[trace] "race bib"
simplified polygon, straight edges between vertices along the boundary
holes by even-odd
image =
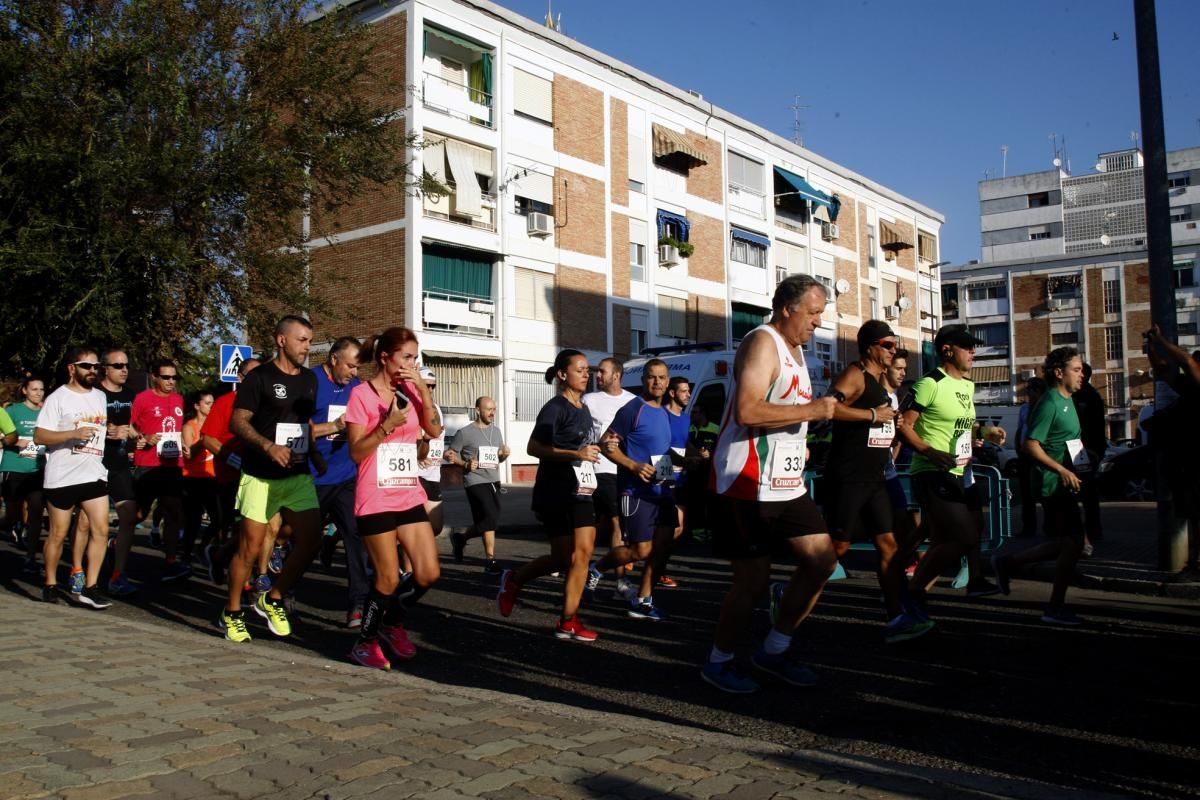
[[[328,409],[327,422],[334,422],[343,417],[348,406],[342,405],[330,405]],[[340,440],[345,438],[344,432],[335,432],[326,436],[326,440]]]
[[[377,452],[377,484],[379,488],[413,487],[419,484],[418,476],[417,449],[416,444],[396,442],[392,443],[385,442],[379,445]]]
[[[583,461],[573,467],[577,483],[576,495],[580,497],[586,497],[592,495],[597,488],[598,484],[596,475],[593,463],[589,461]]]
[[[429,447],[428,449],[427,460],[434,463],[440,463],[444,460],[445,442],[442,438],[428,440]]]
[[[1092,467],[1090,457],[1083,444],[1079,438],[1066,441],[1067,454],[1070,460],[1073,471],[1077,473],[1086,473],[1090,472]]]
[[[20,437],[17,443],[20,448],[19,456],[23,458],[36,459],[44,453],[45,447],[40,445],[36,445],[30,437]]]
[[[774,444],[771,460],[771,471],[770,488],[777,491],[792,490],[803,485],[806,454],[806,443],[802,441],[778,441]]]
[[[891,446],[895,438],[896,433],[894,421],[890,421],[885,423],[871,427],[868,433],[868,447],[875,448],[887,448]]]
[[[169,432],[165,431],[159,434],[159,439],[156,446],[156,451],[160,460],[175,460],[180,458],[182,452],[181,439],[181,433],[177,431]]]
[[[496,469],[499,465],[498,447],[494,447],[480,446],[477,461],[479,469]]]
[[[677,476],[683,472],[685,455],[685,448],[679,447],[671,447],[672,457],[671,459],[672,463],[673,473]]]
[[[77,454],[90,455],[103,455],[103,440],[105,429],[105,425],[97,423],[84,421],[78,423],[78,427],[91,431],[90,437],[85,441],[72,447],[72,452]]]
[[[965,466],[971,462],[972,458],[972,448],[973,444],[972,431],[968,430],[963,432],[955,441],[954,452],[957,466]]]
[[[655,468],[655,479],[660,482],[672,480],[673,475],[673,471],[670,454],[651,455],[651,462]]]
[[[277,423],[274,444],[287,447],[292,451],[291,464],[303,463],[307,459],[309,448],[308,425],[299,423]]]

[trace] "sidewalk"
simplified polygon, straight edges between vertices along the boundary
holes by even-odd
[[[11,591],[0,593],[0,645],[5,655],[6,687],[0,691],[0,763],[5,797],[92,800],[145,796],[157,798],[439,798],[807,798],[842,792],[863,798],[920,797],[1062,797],[1063,787],[850,759],[814,751],[801,751],[655,721],[560,706],[513,695],[445,685],[397,672],[382,673],[306,655],[286,654],[259,643],[236,645],[183,627],[151,625],[69,607],[37,604]]]
[[[1095,544],[1095,557],[1081,561],[1078,567],[1077,585],[1083,588],[1186,599],[1200,599],[1200,575],[1182,576],[1157,570],[1157,535],[1156,506],[1152,503],[1113,502],[1102,504],[1102,522],[1105,538]],[[529,483],[506,486],[502,501],[501,534],[505,536],[541,535],[539,523],[529,509],[532,487]],[[445,500],[446,525],[464,528],[471,525],[471,518],[464,491],[460,488],[445,488],[443,492]],[[1018,577],[1046,582],[1053,581],[1054,564],[1044,563],[1024,572]],[[852,552],[847,558],[851,570],[873,570],[873,553]],[[1038,538],[1014,538],[1004,547],[1018,549],[1042,541]],[[709,555],[707,546],[684,544],[681,553],[693,548],[696,555]],[[1019,514],[1019,509],[1014,509],[1014,518]]]

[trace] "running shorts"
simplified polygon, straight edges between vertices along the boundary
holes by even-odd
[[[355,517],[359,536],[363,537],[389,533],[393,533],[399,527],[423,522],[428,523],[429,519],[423,504],[401,511],[387,511]]]
[[[422,477],[419,477],[420,484],[424,489],[429,502],[437,503],[443,500],[441,492],[440,482],[432,481]]]
[[[2,495],[5,502],[11,503],[23,501],[31,494],[42,491],[44,472],[40,470],[30,473],[19,473],[13,472],[5,473],[2,488]]]
[[[714,555],[730,560],[767,557],[786,550],[785,545],[789,540],[805,536],[826,533],[828,528],[818,508],[809,495],[785,501],[768,501],[744,500],[722,496],[714,496],[711,503],[712,521],[708,527],[714,531]]]
[[[471,511],[475,529],[479,532],[492,531],[497,530],[501,507],[498,482],[466,486],[465,490]]]
[[[892,504],[886,485],[883,481],[871,482],[843,481],[826,483],[829,498],[824,508],[829,525],[829,533],[835,541],[848,542],[856,540],[872,540],[879,535],[893,531]]]
[[[619,517],[621,513],[620,498],[616,474],[602,473],[597,473],[597,486],[592,495],[592,500],[595,510],[596,519],[605,519],[610,520],[615,517]]]
[[[51,506],[61,510],[68,510],[87,501],[108,496],[108,486],[106,481],[95,481],[81,484],[76,484],[44,490],[46,500]]]
[[[243,473],[239,484],[236,505],[243,518],[265,524],[282,509],[298,512],[319,509],[319,503],[311,474],[295,475],[280,479],[265,479]]]
[[[573,500],[560,506],[550,509],[542,509],[535,512],[537,518],[544,527],[547,537],[552,539],[564,536],[573,536],[576,529],[594,528],[596,524],[596,516],[593,504],[590,500]]]
[[[668,495],[657,499],[641,498],[631,495],[622,495],[621,500],[621,513],[620,520],[623,539],[628,546],[653,540],[655,531],[659,527],[676,528],[678,517],[673,499]]]

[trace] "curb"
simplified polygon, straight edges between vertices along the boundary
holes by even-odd
[[[1186,581],[1143,579],[1102,575],[1080,569],[1071,584],[1076,587],[1092,590],[1188,600],[1200,600],[1200,581]],[[1052,583],[1055,577],[1053,564],[1045,563],[1026,568],[1019,577],[1046,583]]]

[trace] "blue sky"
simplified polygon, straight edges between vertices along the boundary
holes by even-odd
[[[941,256],[956,263],[979,257],[977,182],[989,171],[996,178],[1002,171],[1001,145],[1008,145],[1007,174],[1049,169],[1053,155],[1050,134],[1064,136],[1073,174],[1090,173],[1097,153],[1129,147],[1131,131],[1140,133],[1133,0],[998,0],[830,1],[792,0],[553,0],[566,35],[677,86],[702,92],[705,99],[786,137],[792,137],[794,96],[801,95],[804,145],[945,214]],[[1157,12],[1168,150],[1200,145],[1200,1],[1159,0]],[[540,21],[546,16],[546,0],[498,0],[503,6]]]

